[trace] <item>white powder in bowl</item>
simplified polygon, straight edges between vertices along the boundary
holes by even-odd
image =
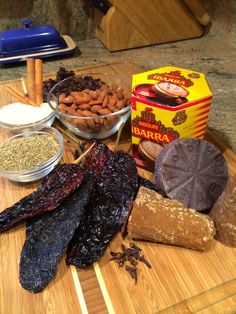
[[[39,121],[45,118],[50,115],[53,111],[48,104],[49,103],[44,103],[39,106],[34,106],[17,102],[16,103],[12,103],[4,106],[0,109],[0,122],[16,125],[22,125]]]

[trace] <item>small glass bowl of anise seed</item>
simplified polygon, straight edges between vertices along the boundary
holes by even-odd
[[[68,128],[74,133],[83,138],[90,139],[101,139],[106,138],[117,132],[122,125],[126,122],[130,115],[131,111],[131,84],[126,77],[121,77],[117,75],[108,73],[86,73],[69,77],[61,81],[51,88],[48,94],[48,103],[55,112],[58,119]]]
[[[63,138],[60,132],[54,128],[50,127],[39,130],[35,130],[27,131],[23,130],[23,132],[15,134],[14,131],[4,131],[0,133],[0,176],[15,182],[31,182],[36,181],[46,176],[58,164],[64,153],[64,143]]]

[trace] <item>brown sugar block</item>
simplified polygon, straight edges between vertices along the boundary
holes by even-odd
[[[148,189],[144,187],[140,187],[139,191],[135,200],[131,214],[128,223],[128,236],[135,239],[139,239],[179,246],[196,250],[203,251],[209,250],[213,244],[215,232],[213,221],[209,216],[202,214],[192,209],[186,208],[178,201],[165,198],[156,192]]]
[[[215,226],[216,230],[216,234],[215,238],[223,243],[228,246],[236,247],[236,175],[232,176],[234,177],[229,177],[229,179],[225,189],[215,204],[210,213],[210,215],[213,219]]]

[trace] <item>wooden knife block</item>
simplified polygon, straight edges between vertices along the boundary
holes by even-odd
[[[198,0],[137,0],[110,0],[111,6],[106,15],[102,17],[96,28],[96,35],[102,43],[106,46],[109,51],[115,51],[145,46],[162,43],[177,41],[201,36],[203,32],[203,28],[201,24],[205,25],[209,23],[209,17]]]

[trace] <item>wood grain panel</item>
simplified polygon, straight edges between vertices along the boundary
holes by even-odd
[[[129,308],[129,313],[155,313],[191,298],[191,297],[210,290],[230,280],[236,280],[236,266],[235,261],[236,253],[236,249],[226,247],[215,241],[215,246],[213,250],[207,253],[201,253],[190,250],[158,244],[153,244],[142,242],[138,242],[148,260],[153,267],[150,271],[144,265],[140,265],[138,285],[134,284],[125,270],[120,268],[114,263],[108,262],[109,256],[109,249],[106,253],[102,260],[99,264],[115,309],[116,313],[126,313],[125,309]],[[203,308],[213,302],[215,297],[206,301],[203,294],[197,300]],[[117,249],[121,243],[129,244],[118,237],[113,241],[110,249],[113,250]],[[232,297],[233,285],[230,291],[224,290],[225,296]],[[120,291],[118,297],[116,291]],[[194,306],[195,299],[192,303]]]
[[[92,267],[85,270],[77,270],[84,296],[87,306],[89,313],[94,314],[106,314],[108,313],[107,309],[106,304],[103,297],[99,283],[97,279],[95,271],[94,271],[93,267]]]
[[[201,36],[202,34],[202,30],[201,26],[192,14],[181,0],[141,0],[143,1],[135,0],[132,1],[128,0],[110,0],[113,6],[117,8],[133,25],[143,36],[145,38],[152,43],[160,43]]]
[[[96,29],[96,35],[110,51],[115,51],[154,44],[180,40],[201,36],[203,31],[201,26],[195,17],[182,0],[171,0],[167,1],[163,0],[144,0],[140,1],[136,0],[110,0],[111,6],[106,14],[102,18]],[[199,12],[199,6],[196,3],[192,11]],[[201,19],[202,11],[201,12],[199,19]]]
[[[150,42],[136,29],[134,25],[130,23],[129,19],[125,16],[118,10],[114,7],[111,7],[107,13],[102,19],[101,22],[96,29],[96,35],[106,46],[109,51],[116,51],[124,49],[128,49],[136,47],[145,46],[152,44],[152,42]]]

